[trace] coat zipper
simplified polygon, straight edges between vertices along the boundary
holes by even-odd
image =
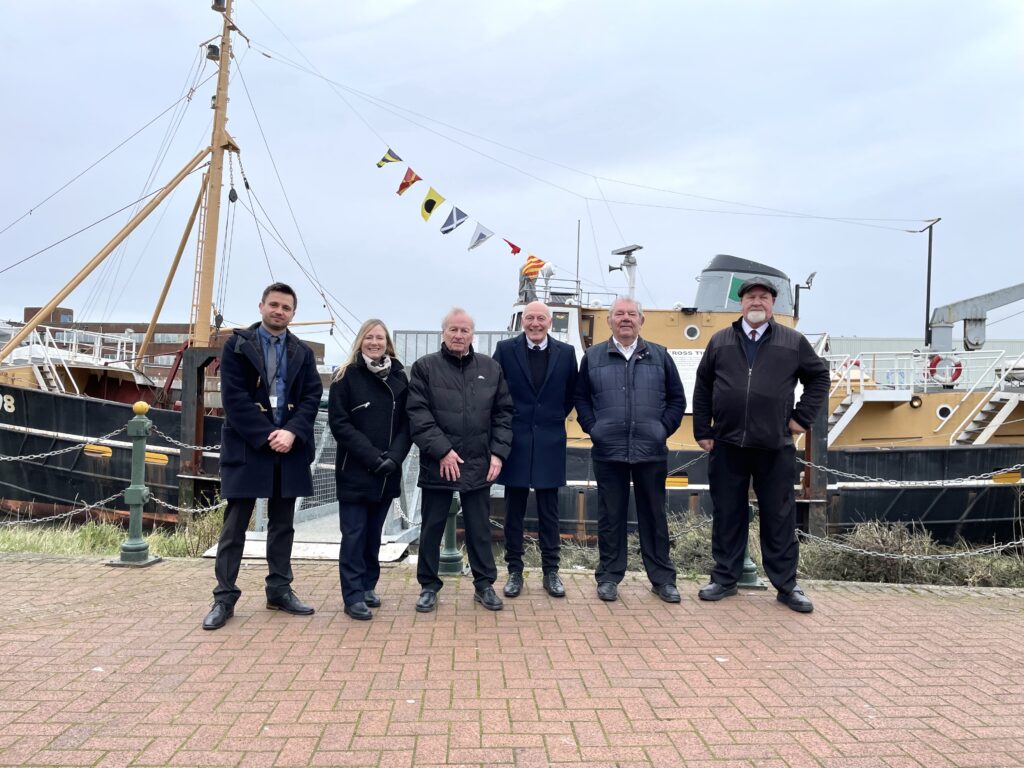
[[[368,408],[371,404],[370,400],[366,402],[355,407],[349,412],[352,413],[361,409]]]
[[[392,400],[392,405],[391,418],[389,427],[388,450],[393,440],[394,423],[396,408],[396,401],[393,390],[391,389],[386,380],[381,380],[384,385],[388,390]],[[387,476],[385,475],[382,479],[382,483],[379,495],[379,499],[382,499],[387,483]]]

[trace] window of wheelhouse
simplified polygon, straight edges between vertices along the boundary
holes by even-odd
[[[510,321],[509,327],[509,331],[513,333],[518,332],[522,330],[522,312],[515,312]]]

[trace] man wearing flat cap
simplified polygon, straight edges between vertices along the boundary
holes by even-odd
[[[712,552],[715,563],[710,582],[698,592],[701,600],[714,601],[736,594],[748,537],[748,496],[751,479],[758,502],[763,568],[777,592],[777,600],[797,612],[811,612],[814,606],[796,582],[798,551],[794,486],[796,476],[794,434],[807,432],[827,398],[830,380],[828,368],[803,335],[771,319],[778,288],[766,277],[753,277],[743,282],[739,289],[742,318],[712,336],[697,371],[693,399],[694,435],[702,449],[709,452],[708,472],[713,509]],[[795,387],[798,381],[804,386],[800,401],[794,406]]]

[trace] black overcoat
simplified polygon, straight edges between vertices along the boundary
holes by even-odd
[[[221,397],[225,415],[221,439],[220,465],[221,477],[221,496],[226,499],[247,498],[268,498],[273,494],[274,460],[281,462],[281,497],[287,498],[313,495],[310,467],[315,451],[313,427],[322,394],[322,384],[317,370],[313,351],[289,331],[286,338],[287,357],[285,418],[283,427],[297,436],[289,453],[281,454],[269,448],[268,437],[277,428],[272,420],[262,347],[257,333],[258,323],[246,329],[235,330],[223,347],[220,366]]]
[[[548,363],[545,378],[539,391],[534,389],[527,353],[527,344],[525,333],[517,337],[498,342],[493,357],[502,367],[514,405],[511,451],[497,482],[507,486],[547,489],[564,486],[566,482],[566,435],[565,420],[573,408],[577,374],[576,356],[572,346],[548,336]]]

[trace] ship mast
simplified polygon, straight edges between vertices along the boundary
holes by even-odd
[[[192,346],[209,347],[211,333],[212,303],[215,273],[221,203],[221,193],[225,150],[238,152],[238,147],[226,131],[227,115],[229,71],[231,56],[231,34],[236,28],[231,18],[232,0],[214,0],[212,7],[223,16],[217,87],[214,99],[214,116],[210,148],[211,152],[205,203],[202,211],[190,322],[190,337]]]

